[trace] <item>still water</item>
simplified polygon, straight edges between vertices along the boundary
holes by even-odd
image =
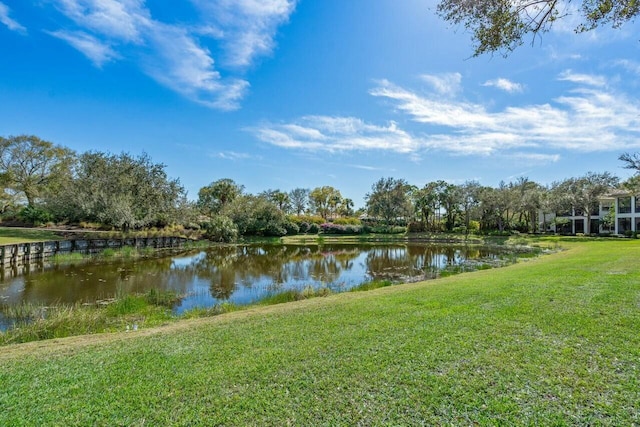
[[[25,303],[40,305],[66,304],[80,302],[92,302],[130,293],[143,293],[153,288],[160,290],[171,290],[183,296],[174,308],[176,314],[195,307],[209,307],[223,301],[239,304],[250,304],[272,294],[291,289],[318,288],[326,287],[335,292],[344,291],[370,280],[390,280],[396,282],[416,281],[435,277],[441,271],[480,265],[498,265],[513,259],[513,251],[499,248],[431,245],[424,244],[377,245],[325,245],[317,246],[259,245],[221,246],[199,251],[157,258],[128,260],[92,261],[66,265],[42,265],[16,277],[6,270],[0,280],[0,307]]]

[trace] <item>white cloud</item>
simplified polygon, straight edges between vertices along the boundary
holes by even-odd
[[[559,154],[529,153],[519,152],[508,155],[510,157],[519,160],[524,160],[530,163],[532,162],[537,163],[555,163],[559,161],[561,157]]]
[[[198,45],[194,39],[182,28],[159,23],[154,23],[149,29],[146,36],[148,45],[152,47],[151,53],[145,55],[143,66],[146,72],[157,81],[192,100],[207,106],[224,110],[230,110],[237,109],[241,100],[249,86],[248,82],[238,79],[222,79],[220,73],[214,69],[214,61],[207,50]]]
[[[636,74],[640,75],[640,63],[638,62],[625,59],[621,59],[623,60],[618,60],[614,62],[614,65],[619,66],[635,74]]]
[[[206,20],[216,30],[213,34],[216,38],[220,39],[226,52],[225,61],[229,65],[239,67],[246,67],[252,64],[257,57],[270,54],[275,46],[274,40],[278,27],[288,21],[296,6],[297,0],[219,0],[214,2],[207,0],[192,0],[202,12]]]
[[[138,43],[142,42],[142,34],[143,28],[151,24],[150,12],[144,7],[144,0],[58,0],[60,10],[78,25],[86,29],[107,37],[123,41]]]
[[[445,73],[447,74],[433,75],[425,74],[420,76],[422,80],[430,84],[435,91],[440,94],[450,96],[456,95],[457,93],[461,91],[461,85],[462,77],[460,73]]]
[[[96,67],[101,68],[105,63],[119,58],[118,54],[110,47],[91,35],[81,32],[56,31],[54,32],[47,32],[47,33],[68,43],[83,54],[93,62]]]
[[[401,129],[394,121],[382,126],[365,122],[355,117],[307,116],[290,123],[265,125],[250,129],[261,141],[289,149],[336,152],[377,150],[408,154],[411,160],[418,161],[422,152],[432,150],[458,155],[490,155],[497,154],[521,161],[540,163],[550,163],[560,161],[560,150],[576,152],[617,151],[640,148],[640,102],[622,93],[606,90],[608,83],[597,76],[563,73],[560,78],[579,85],[547,103],[507,107],[500,111],[489,111],[485,106],[458,99],[435,99],[398,86],[386,80],[379,81],[377,86],[370,90],[370,95],[391,100],[395,109],[415,122],[420,136]]]
[[[295,0],[222,0],[215,2],[193,0],[205,13],[206,21],[186,24],[168,24],[154,19],[144,0],[55,0],[59,11],[72,21],[76,26],[74,30],[63,29],[46,32],[65,41],[85,55],[98,67],[109,61],[119,58],[125,58],[137,62],[145,73],[161,84],[193,101],[209,107],[224,110],[233,110],[238,108],[250,85],[247,81],[232,74],[222,75],[211,53],[202,43],[199,37],[213,38],[219,40],[234,66],[248,67],[258,56],[270,53],[274,46],[274,39],[278,26],[287,21],[295,6]]]
[[[558,80],[593,86],[601,87],[607,84],[606,77],[594,75],[575,73],[571,70],[566,70],[559,75]]]
[[[282,124],[269,124],[250,129],[260,140],[280,147],[319,151],[337,152],[354,151],[379,150],[407,153],[414,152],[421,145],[420,141],[399,128],[392,122],[385,126],[372,125],[354,117],[307,116],[294,123]]]
[[[382,81],[370,93],[374,96],[392,100],[398,110],[406,114],[413,120],[426,126],[421,130],[430,134],[427,146],[461,154],[486,154],[525,147],[566,149],[584,152],[606,150],[621,150],[640,146],[640,102],[623,94],[604,90],[608,82],[600,77],[583,74],[563,73],[559,79],[584,85],[554,99],[551,103],[507,108],[502,111],[490,112],[484,106],[460,100],[441,101],[424,97],[386,81]],[[440,127],[449,127],[449,132],[441,133]]]
[[[214,154],[213,157],[219,158],[227,160],[233,160],[231,161],[249,159],[255,157],[250,154],[231,151],[225,151],[223,152],[219,152]]]
[[[25,34],[26,32],[26,28],[16,21],[9,16],[10,10],[4,3],[0,2],[0,23],[4,24],[8,28],[13,31]]]
[[[488,87],[495,87],[508,93],[519,93],[523,91],[523,87],[520,83],[516,83],[504,78],[498,78],[493,80],[489,80],[484,83],[483,86]]]

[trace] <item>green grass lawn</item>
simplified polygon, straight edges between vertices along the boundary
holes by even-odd
[[[640,415],[640,240],[579,241],[561,242],[568,250],[499,269],[479,271],[422,283],[388,287],[367,292],[349,293],[225,314],[214,318],[189,320],[159,328],[126,333],[104,334],[0,347],[0,425],[387,425],[639,425]]]
[[[0,245],[43,241],[58,240],[62,238],[54,232],[45,230],[26,229],[10,227],[0,227]]]

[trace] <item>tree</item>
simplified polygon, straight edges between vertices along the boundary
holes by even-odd
[[[462,197],[462,193],[459,187],[453,184],[450,184],[443,181],[438,181],[436,191],[438,198],[439,207],[445,208],[445,227],[447,231],[452,231],[455,226],[456,220],[459,216]]]
[[[263,193],[265,197],[277,206],[279,210],[286,213],[290,210],[291,206],[291,202],[288,193],[283,192],[279,190],[268,190]]]
[[[309,197],[310,189],[297,188],[289,191],[289,197],[293,210],[298,216],[303,214],[306,208],[309,201]]]
[[[37,199],[45,193],[54,184],[57,179],[61,179],[65,174],[69,174],[74,155],[72,150],[41,139],[32,135],[21,135],[17,136],[0,137],[0,173],[8,187],[24,195],[29,207],[33,207]]]
[[[203,214],[210,216],[214,216],[220,213],[223,208],[229,203],[242,194],[244,187],[235,183],[232,179],[225,178],[213,182],[207,186],[201,188],[198,193],[198,198],[197,205]]]
[[[390,178],[382,178],[372,185],[372,192],[367,194],[365,198],[369,215],[380,218],[388,225],[395,223],[398,218],[407,218],[411,213],[411,205],[408,194],[410,187],[405,180]]]
[[[342,198],[340,191],[330,186],[324,186],[322,187],[318,187],[312,190],[309,194],[309,200],[312,210],[326,220],[330,217],[331,210],[335,205],[335,200],[341,200]]]
[[[474,43],[474,56],[501,51],[505,56],[522,44],[525,36],[531,34],[533,38],[548,31],[554,22],[569,15],[566,9],[567,3],[556,0],[484,0],[480,1],[464,0],[440,0],[437,9],[438,15],[448,22],[457,25],[462,25],[471,32]],[[584,32],[609,23],[615,29],[634,19],[640,10],[640,2],[633,0],[582,0],[580,8],[581,21],[574,30],[578,32]]]
[[[236,226],[239,234],[244,235],[271,236],[282,236],[287,234],[287,221],[285,215],[278,207],[263,196],[247,195],[241,195],[236,198],[225,206],[221,213],[231,219]]]
[[[120,228],[124,231],[134,228],[140,228],[152,225],[163,225],[177,220],[179,211],[186,202],[185,192],[177,179],[169,179],[164,169],[166,165],[153,163],[147,153],[134,157],[126,153],[116,155],[99,152],[88,152],[79,156],[74,176],[49,203],[59,215],[69,219],[95,221]]]
[[[354,209],[353,211],[354,204],[353,200],[349,198],[345,198],[341,200],[339,214],[342,216],[348,217],[354,215]]]
[[[599,198],[614,187],[618,185],[619,179],[608,172],[600,173],[590,172],[583,176],[576,178],[572,178],[568,180],[568,187],[572,198],[573,206],[583,211],[586,218],[584,231],[587,234],[591,233],[590,227],[591,217],[591,212],[598,206]]]
[[[461,211],[464,218],[465,234],[469,232],[470,223],[472,212],[477,206],[479,203],[479,198],[481,187],[477,181],[467,181],[460,187],[461,199]]]
[[[640,153],[636,153],[632,154],[628,153],[624,153],[619,156],[619,160],[623,161],[625,164],[623,167],[627,169],[632,169],[636,171],[636,174],[640,174]]]

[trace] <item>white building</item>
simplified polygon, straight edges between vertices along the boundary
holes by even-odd
[[[604,233],[623,234],[627,232],[640,231],[640,196],[626,191],[616,190],[600,198],[598,208],[593,210],[590,217],[590,233]],[[585,233],[588,217],[585,212],[573,208],[570,212],[546,213],[540,213],[540,229],[546,231],[567,234]],[[601,223],[613,210],[613,223],[610,228]]]

